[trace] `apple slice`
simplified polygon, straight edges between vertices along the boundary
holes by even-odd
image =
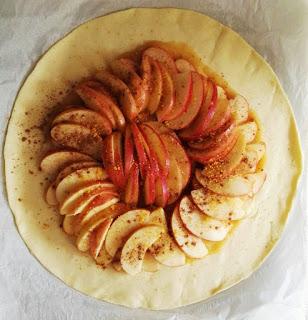
[[[266,173],[263,171],[259,171],[259,172],[248,174],[243,177],[248,180],[252,183],[252,195],[253,195],[259,192],[264,183],[266,179]]]
[[[129,120],[134,120],[138,114],[138,109],[135,101],[129,89],[125,83],[118,78],[112,74],[104,70],[102,70],[96,74],[96,78],[114,94],[118,98],[124,113]]]
[[[247,121],[249,116],[249,105],[247,101],[243,96],[239,95],[237,95],[234,99],[230,101],[230,105],[232,116],[237,124],[240,124]]]
[[[227,142],[229,138],[234,132],[236,126],[234,120],[230,119],[222,128],[215,133],[215,135],[210,135],[201,139],[193,141],[189,141],[188,144],[191,148],[199,150],[211,149],[212,150],[220,148],[222,144],[227,143]]]
[[[123,189],[125,186],[125,178],[123,164],[122,140],[122,134],[119,132],[115,132],[110,135],[104,139],[103,145],[104,147],[102,153],[102,158],[104,166],[109,176],[112,181],[118,188]]]
[[[98,255],[95,259],[96,263],[102,267],[103,268],[107,268],[107,267],[112,261],[113,257],[110,256],[106,250],[104,246],[102,246],[101,250],[100,250]]]
[[[104,193],[98,195],[87,204],[87,205],[80,214],[76,215],[76,219],[74,221],[74,234],[79,234],[81,229],[85,226],[90,219],[105,209],[119,202],[119,198],[117,193],[108,192],[104,192]]]
[[[157,107],[156,115],[158,120],[162,122],[166,114],[168,114],[172,108],[175,102],[175,91],[173,81],[170,75],[166,69],[163,65],[159,64],[162,76],[162,93],[158,108]]]
[[[227,96],[225,90],[221,87],[217,85],[217,98],[220,99],[227,99]]]
[[[177,69],[177,71],[182,73],[183,72],[192,71],[196,71],[195,67],[188,61],[185,59],[177,59],[175,62]]]
[[[162,227],[153,225],[151,226],[146,226],[142,227],[133,233],[128,239],[125,243],[121,253],[121,263],[123,270],[129,274],[134,275],[142,271],[142,266],[145,254],[149,247],[160,237],[163,232]]]
[[[144,137],[150,149],[154,152],[160,169],[162,173],[166,176],[167,176],[169,172],[170,162],[169,152],[168,151],[160,136],[151,126],[146,123],[145,123],[140,126]]]
[[[58,201],[56,197],[56,192],[55,192],[58,185],[66,176],[77,170],[82,168],[95,167],[95,166],[99,167],[98,163],[94,161],[83,161],[81,162],[73,163],[67,166],[60,171],[57,176],[55,180],[51,183],[46,192],[45,198],[47,203],[50,205],[54,205],[58,204]]]
[[[129,204],[134,206],[137,205],[139,198],[139,170],[138,165],[134,162],[130,170],[125,188],[125,192],[124,199],[125,203]]]
[[[162,74],[160,66],[158,62],[152,59],[150,59],[151,71],[149,87],[149,99],[148,103],[147,108],[151,114],[155,113],[157,110],[162,96],[163,88],[163,81]]]
[[[257,153],[257,162],[258,162],[262,159],[264,155],[266,150],[266,146],[264,142],[261,142],[257,143],[249,144],[246,146],[246,150],[249,151],[253,151]]]
[[[125,213],[118,217],[111,226],[107,235],[105,242],[105,246],[108,253],[113,257],[114,257],[118,249],[122,248],[126,241],[129,236],[135,231],[148,221],[150,212],[146,210],[137,209],[139,210],[132,210]]]
[[[128,61],[130,59],[120,59],[122,58],[112,61],[111,68],[114,74],[119,78],[126,83],[130,90],[135,100],[137,108],[140,110],[144,109],[146,101],[146,92],[147,88],[145,87],[143,82],[140,76],[139,76],[134,68],[132,68],[132,63]]]
[[[181,219],[178,206],[174,209],[171,220],[171,225],[174,238],[177,243],[183,252],[188,256],[192,258],[203,258],[208,254],[208,250],[206,246],[202,240],[189,232],[184,225]]]
[[[191,170],[191,163],[184,149],[178,139],[173,136],[174,135],[167,134],[163,134],[162,133],[161,138],[167,149],[169,153],[169,154],[174,156],[181,171],[183,182],[182,188],[185,188],[190,178]]]
[[[148,169],[145,177],[144,184],[144,200],[146,205],[152,205],[155,201],[156,192],[155,179],[156,177],[154,172],[150,169]]]
[[[198,139],[202,137],[206,134],[206,131],[212,120],[216,112],[217,104],[217,89],[216,85],[212,82],[203,78],[204,92],[204,98],[201,106],[199,112],[190,126],[186,128],[181,130],[179,135],[185,140],[193,140]]]
[[[56,197],[59,203],[62,203],[67,196],[75,189],[87,184],[91,181],[105,180],[108,176],[106,171],[100,167],[90,167],[88,168],[83,168],[75,171],[65,177],[58,185],[56,189]]]
[[[245,195],[251,196],[253,191],[253,183],[245,176],[237,175],[225,178],[219,181],[212,180],[207,178],[203,176],[200,170],[196,170],[195,174],[197,179],[202,186],[217,194],[233,197],[247,196]]]
[[[155,272],[159,270],[160,269],[160,265],[154,257],[148,252],[146,252],[143,260],[142,267],[142,271],[149,272]]]
[[[157,261],[162,264],[166,266],[173,267],[181,266],[185,264],[186,263],[186,259],[185,255],[181,249],[180,249],[176,243],[168,233],[163,233],[159,239],[153,243],[149,250],[150,252]]]
[[[148,47],[142,54],[148,56],[154,60],[158,61],[160,63],[167,69],[171,76],[175,75],[177,73],[177,69],[175,63],[173,59],[169,54],[168,52],[161,48],[157,47]]]
[[[106,182],[99,181],[95,181],[85,186],[84,185],[80,188],[68,195],[60,206],[59,211],[61,215],[77,215],[82,212],[89,203],[97,196],[104,193],[112,193],[116,194],[116,190],[113,184]]]
[[[167,186],[169,193],[168,201],[167,204],[171,204],[175,202],[179,197],[183,189],[185,181],[183,179],[182,171],[175,157],[171,153],[170,162],[170,168],[169,173],[167,177]]]
[[[63,220],[62,225],[63,230],[69,235],[73,235],[74,233],[74,222],[76,218],[76,216],[68,215],[66,215]]]
[[[186,110],[173,120],[165,122],[165,125],[170,128],[175,130],[179,130],[185,128],[191,124],[198,114],[201,107],[204,95],[204,85],[203,80],[200,74],[196,72],[192,72],[192,90],[191,97]]]
[[[165,212],[163,208],[158,208],[151,212],[149,219],[149,223],[151,224],[155,224],[163,227],[164,231],[167,232],[168,230],[166,218],[165,216]]]
[[[184,73],[179,73],[174,76],[173,80],[175,92],[175,101],[173,105],[168,112],[164,113],[163,118],[161,116],[160,119],[161,121],[172,120],[178,117],[184,113],[187,109],[191,99],[192,93],[192,72],[188,72]]]
[[[246,213],[243,206],[244,200],[239,197],[228,197],[211,193],[206,191],[202,188],[191,191],[191,196],[194,203],[203,213],[215,219],[220,220],[239,220],[245,217]]]
[[[167,205],[168,200],[169,196],[169,192],[167,184],[167,177],[162,174],[160,172],[156,178],[155,187],[155,203],[157,206],[164,207]]]
[[[104,238],[106,235],[109,229],[112,222],[112,218],[106,218],[101,220],[97,220],[96,223],[90,225],[90,224],[85,225],[80,231],[80,232],[76,240],[76,245],[77,247],[80,251],[85,252],[89,250],[90,248],[90,241],[91,235],[95,229],[99,227],[101,229],[103,229],[102,233]]]
[[[212,178],[220,178],[229,176],[241,162],[244,158],[244,155],[248,156],[245,151],[246,145],[245,139],[243,135],[239,134],[239,136],[231,151],[227,155],[224,159],[213,162],[205,167],[202,172],[205,177]]]
[[[56,116],[52,122],[52,126],[64,122],[77,124],[85,126],[91,129],[96,133],[100,135],[107,135],[111,134],[112,130],[112,126],[109,120],[103,115],[95,111],[90,110],[82,107],[71,108],[67,109]]]
[[[222,141],[211,148],[203,150],[191,149],[187,148],[187,154],[191,159],[195,161],[203,164],[206,165],[215,161],[222,160],[228,155],[233,148],[237,141],[239,136],[237,131],[233,131],[224,141]]]
[[[75,162],[88,161],[93,161],[93,158],[88,155],[75,151],[64,150],[60,150],[58,151],[48,152],[43,158],[41,161],[40,166],[41,170],[47,174],[52,177],[53,176],[62,169],[68,165]]]
[[[95,158],[99,160],[102,149],[102,138],[98,134],[94,134],[90,129],[84,126],[76,124],[70,123],[63,123],[53,126],[50,132],[52,138],[56,143],[65,147],[72,148],[90,155]]]
[[[238,126],[238,129],[245,138],[246,143],[250,143],[255,139],[258,129],[256,122],[252,121],[251,121]]]
[[[202,239],[212,241],[221,241],[225,238],[231,227],[231,223],[227,221],[223,221],[214,219],[208,216],[199,210],[187,196],[182,198],[180,203],[179,210],[181,219],[186,228],[193,234]]]
[[[132,135],[130,126],[126,126],[125,132],[124,149],[124,174],[126,178],[128,177],[131,169],[135,160],[134,159],[134,148]]]
[[[78,85],[76,89],[77,94],[79,95],[86,105],[86,106],[94,111],[98,112],[104,116],[108,119],[113,129],[122,128],[125,124],[125,120],[122,113],[118,107],[116,102],[110,95],[102,86],[99,82],[93,81],[87,81]],[[120,115],[120,117],[117,116]]]

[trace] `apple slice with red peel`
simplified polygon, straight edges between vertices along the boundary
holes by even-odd
[[[172,109],[175,102],[175,90],[173,81],[170,75],[166,69],[163,65],[159,64],[162,76],[162,93],[159,105],[156,112],[157,119],[161,122],[164,120],[165,115],[169,113],[171,109]]]
[[[134,140],[135,148],[137,153],[139,165],[142,177],[145,178],[146,174],[147,171],[150,166],[149,160],[146,153],[144,140],[143,136],[138,127],[135,123],[131,123],[131,127],[132,135]]]
[[[138,114],[138,109],[135,101],[129,89],[125,83],[121,80],[112,74],[104,70],[102,70],[96,74],[96,78],[114,94],[118,98],[124,113],[129,120],[134,120]]]
[[[224,159],[219,160],[207,165],[202,171],[202,174],[206,177],[215,179],[216,178],[221,178],[225,177],[230,176],[235,169],[240,164],[244,157],[246,146],[245,137],[240,133],[239,136],[231,151],[227,155]]]
[[[249,116],[249,105],[247,101],[243,96],[239,95],[237,95],[234,99],[230,100],[230,105],[232,116],[237,124],[239,124],[243,123],[247,121]]]
[[[258,129],[257,125],[255,121],[251,121],[238,126],[238,130],[242,133],[245,138],[246,143],[250,143],[255,139]]]
[[[215,146],[211,148],[203,150],[191,149],[188,148],[186,151],[188,156],[194,161],[201,163],[205,165],[206,165],[215,161],[222,160],[226,157],[233,148],[238,139],[238,135],[239,136],[237,131],[233,131],[233,133],[223,141],[221,141],[220,145],[219,143]]]
[[[202,240],[189,232],[184,225],[181,219],[178,206],[176,206],[173,212],[171,220],[171,225],[174,238],[178,245],[184,253],[188,256],[192,258],[203,258],[208,254],[208,250],[206,246]]]
[[[161,48],[157,47],[148,47],[143,53],[143,57],[144,55],[148,56],[154,60],[158,61],[160,63],[167,69],[171,76],[175,75],[177,73],[177,69],[175,63],[173,59],[169,54],[168,52]]]
[[[93,134],[92,130],[84,126],[72,123],[61,123],[52,127],[50,134],[52,139],[58,144],[62,146],[78,150],[90,155],[91,156],[96,159],[99,159],[102,148],[102,138],[97,134]]]
[[[219,181],[215,181],[207,178],[203,176],[200,170],[196,170],[195,174],[197,179],[202,186],[215,193],[226,196],[234,197],[247,196],[251,196],[253,192],[253,185],[252,181],[247,178],[247,175],[243,176],[239,175],[228,177]]]
[[[75,162],[86,161],[94,161],[94,159],[88,155],[76,151],[64,150],[60,150],[56,151],[48,152],[42,159],[40,165],[40,169],[49,176],[51,177],[68,165]]]
[[[46,202],[50,205],[57,205],[58,201],[56,197],[56,192],[55,192],[58,185],[66,176],[79,169],[84,168],[99,166],[98,162],[92,161],[84,161],[80,162],[72,163],[61,170],[58,174],[56,178],[49,186],[46,192],[45,198]]]
[[[132,210],[125,213],[119,216],[114,222],[111,226],[107,235],[105,242],[105,246],[108,253],[113,257],[114,257],[118,249],[122,248],[126,241],[129,236],[135,231],[139,228],[143,226],[149,219],[150,212],[146,210],[136,209],[138,210]]]
[[[115,132],[110,135],[104,139],[104,146],[102,154],[102,158],[104,166],[109,176],[112,181],[118,188],[123,189],[125,186],[126,179],[125,178],[123,164],[122,138],[122,134],[119,132]]]
[[[115,192],[105,192],[103,193],[98,195],[88,203],[81,213],[77,214],[74,223],[74,234],[79,234],[80,231],[83,227],[85,225],[96,215],[103,210],[119,202],[119,197],[117,193]]]
[[[140,110],[144,109],[146,101],[146,89],[142,80],[140,76],[139,76],[134,68],[132,68],[132,64],[128,60],[130,59],[121,59],[121,58],[111,62],[111,68],[114,74],[119,78],[126,83],[130,90],[136,102],[137,108]]]
[[[206,131],[212,120],[216,112],[217,104],[217,88],[215,84],[211,81],[203,78],[204,90],[204,98],[201,106],[199,112],[195,118],[195,119],[190,125],[190,126],[180,131],[180,137],[187,141],[198,139],[202,137],[206,134]]]
[[[56,189],[56,197],[59,203],[62,203],[67,196],[72,193],[76,189],[88,184],[88,182],[101,180],[102,181],[107,179],[108,177],[106,170],[105,170],[100,167],[90,167],[88,168],[83,168],[75,171],[65,177],[58,185]]]
[[[173,120],[183,114],[187,109],[191,99],[192,91],[192,72],[188,72],[184,73],[179,73],[175,75],[173,79],[175,94],[175,101],[173,105],[168,112],[164,113],[163,117],[159,117],[161,121]]]
[[[139,198],[139,170],[138,165],[134,162],[130,170],[125,188],[124,200],[125,202],[126,203],[134,206],[137,205]]]
[[[230,222],[226,221],[217,220],[212,218],[201,212],[187,196],[182,198],[179,206],[179,210],[181,219],[185,227],[193,234],[202,239],[212,241],[222,241],[227,235],[231,227]]]
[[[204,85],[203,80],[200,74],[196,72],[192,72],[192,90],[191,97],[186,110],[173,120],[165,122],[165,125],[170,128],[175,130],[179,130],[188,127],[194,120],[199,112],[203,101],[204,95]]]
[[[168,175],[170,164],[170,157],[167,149],[159,135],[151,126],[146,123],[140,125],[140,129],[141,129],[144,137],[150,149],[154,152],[160,169],[162,173],[166,176]]]
[[[211,121],[205,131],[205,134],[210,134],[214,132],[223,126],[227,122],[228,122],[231,117],[231,111],[230,107],[229,100],[225,99],[218,99],[217,101],[217,105],[215,113]]]
[[[113,184],[107,182],[103,182],[99,181],[99,183],[92,183],[92,185],[84,186],[80,188],[75,192],[71,193],[63,202],[60,206],[59,211],[61,215],[77,215],[82,212],[89,203],[97,196],[104,193],[112,193],[116,194],[116,190]]]
[[[52,126],[61,123],[66,122],[73,123],[85,126],[91,129],[96,133],[100,135],[109,135],[112,131],[112,126],[109,120],[105,116],[98,112],[81,107],[76,107],[67,109],[56,116],[52,122]]]
[[[156,133],[157,134],[160,136],[163,134],[169,134],[171,135],[180,142],[181,142],[180,140],[174,131],[166,127],[163,123],[156,121],[149,121],[144,123],[141,125],[146,125],[151,127]]]
[[[161,69],[159,64],[157,61],[150,59],[151,70],[151,74],[149,82],[149,100],[147,106],[147,108],[151,114],[155,113],[157,110],[162,96],[163,88],[163,81]]]
[[[177,71],[183,73],[183,72],[192,71],[196,71],[195,67],[191,64],[188,60],[180,58],[181,59],[177,59],[175,62],[177,69]]]
[[[182,171],[175,157],[171,153],[170,160],[170,168],[169,173],[167,177],[167,186],[169,193],[168,201],[167,204],[171,204],[175,202],[179,197],[183,189],[184,184],[185,182],[183,179]]]
[[[133,139],[131,131],[131,128],[128,126],[127,125],[125,131],[124,150],[124,174],[126,178],[128,177],[129,173],[134,162],[134,148]]]
[[[202,139],[188,142],[189,147],[199,150],[211,149],[212,150],[220,147],[220,145],[224,144],[227,140],[233,133],[236,127],[235,123],[233,119],[230,119],[226,124],[213,135],[208,136],[203,138]]]
[[[178,139],[176,139],[173,135],[167,134],[163,134],[162,133],[161,138],[167,149],[169,153],[169,154],[174,156],[180,169],[182,176],[183,184],[182,188],[185,188],[190,178],[191,170],[191,164],[189,159],[184,149],[180,143]]]
[[[157,206],[164,207],[167,205],[168,200],[169,196],[169,192],[167,182],[167,177],[160,173],[156,178],[155,187],[155,203]]]
[[[112,222],[112,218],[106,218],[104,219],[98,220],[93,224],[88,224],[86,225],[81,229],[79,234],[76,240],[76,245],[79,250],[83,252],[87,252],[90,248],[90,244],[91,234],[96,230],[94,229],[98,228],[102,229],[102,237],[106,237],[106,235]]]
[[[191,196],[194,203],[198,208],[201,211],[205,214],[215,219],[220,220],[239,220],[245,217],[246,211],[243,205],[245,200],[239,197],[228,197],[220,195],[215,194],[207,191],[203,188],[191,191]]]
[[[155,174],[152,170],[148,169],[145,177],[144,184],[144,200],[146,205],[150,205],[154,203],[155,201],[156,192],[155,179]]]
[[[124,271],[131,275],[134,275],[142,271],[142,266],[145,254],[149,247],[160,237],[163,232],[162,227],[153,225],[151,226],[146,226],[142,227],[133,233],[128,239],[125,243],[121,253],[121,264]]]
[[[62,227],[65,233],[67,233],[69,235],[73,235],[74,233],[74,222],[76,218],[76,216],[68,215],[66,215],[63,220]]]

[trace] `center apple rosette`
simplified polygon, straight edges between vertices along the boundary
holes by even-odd
[[[62,109],[51,122],[50,139],[56,150],[50,151],[41,161],[41,169],[48,175],[52,182],[46,192],[46,203],[57,207],[60,214],[64,216],[62,226],[64,231],[75,239],[77,248],[90,254],[100,266],[106,267],[110,264],[118,271],[124,271],[132,275],[142,271],[157,271],[161,265],[177,267],[217,251],[224,242],[237,221],[245,218],[253,212],[254,196],[263,185],[266,175],[263,170],[265,150],[265,144],[261,140],[260,128],[255,116],[245,98],[218,84],[218,76],[211,73],[207,74],[194,55],[183,57],[181,53],[167,44],[157,43],[122,56],[111,63],[109,70],[101,70],[92,78],[79,83],[74,90],[81,99],[76,105],[70,105]]]

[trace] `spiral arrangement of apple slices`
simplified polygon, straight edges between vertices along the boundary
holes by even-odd
[[[247,101],[241,96],[228,98],[224,90],[205,75],[198,72],[190,62],[181,58],[175,59],[170,53],[159,47],[152,46],[144,50],[137,59],[120,58],[112,62],[109,70],[99,71],[93,79],[82,82],[74,89],[84,103],[65,108],[53,119],[50,133],[53,144],[62,147],[48,154],[41,160],[41,168],[52,181],[46,192],[46,200],[49,205],[57,206],[60,214],[64,216],[62,227],[67,234],[75,237],[77,248],[84,252],[88,251],[98,264],[105,267],[111,263],[115,270],[121,270],[133,275],[143,270],[156,272],[161,264],[171,267],[185,265],[187,257],[197,259],[205,257],[209,252],[208,244],[223,241],[232,227],[233,221],[242,219],[249,215],[254,196],[261,188],[266,176],[260,163],[265,153],[265,144],[257,138],[259,128],[250,111]]]

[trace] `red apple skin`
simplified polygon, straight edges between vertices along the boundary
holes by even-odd
[[[157,119],[161,122],[165,119],[165,115],[169,113],[173,107],[175,102],[175,91],[173,81],[171,76],[163,65],[159,64],[162,76],[162,94],[159,105],[157,109],[156,114]]]
[[[188,143],[189,147],[193,148],[194,149],[202,150],[209,149],[218,145],[224,142],[234,131],[236,127],[236,124],[231,118],[225,125],[214,134],[208,136],[203,138],[202,140],[192,141]]]
[[[131,129],[128,125],[125,130],[124,150],[124,163],[125,161],[124,169],[124,173],[126,178],[128,177],[130,170],[134,162],[134,147],[133,140],[132,136]]]
[[[138,204],[139,198],[139,170],[138,165],[134,162],[129,174],[125,188],[125,190],[124,199],[125,203],[130,205],[135,206]]]
[[[144,148],[143,139],[142,133],[140,131],[138,127],[135,123],[131,123],[131,127],[135,148],[137,154],[139,166],[141,173],[141,175],[144,179],[147,171],[150,166],[150,165],[146,152]]]
[[[198,114],[200,110],[204,97],[204,85],[202,76],[196,72],[191,72],[192,76],[192,88],[191,97],[186,110],[181,115],[170,121],[166,121],[165,124],[168,127],[174,130],[179,130],[188,127],[194,120]]]
[[[164,114],[163,119],[165,121],[169,121],[174,119],[178,117],[183,113],[186,111],[190,101],[192,92],[192,72],[187,72],[185,73],[179,73],[174,76],[173,79],[175,91],[175,100],[174,104],[170,110],[169,111],[169,112]]]
[[[109,176],[112,181],[118,188],[122,189],[125,187],[125,183],[126,179],[125,178],[123,166],[122,145],[122,134],[119,132],[114,132],[109,136],[104,139],[103,143],[103,147],[102,158],[104,166]]]
[[[224,143],[219,144],[215,147],[203,150],[191,149],[188,148],[187,151],[188,156],[194,161],[198,162],[205,165],[215,161],[222,160],[225,158],[232,149],[236,142],[238,137],[238,133],[234,131],[233,134],[228,137]]]
[[[171,76],[172,76],[177,73],[177,69],[175,63],[173,59],[169,54],[168,52],[161,48],[157,47],[149,47],[143,52],[143,56],[148,56],[157,61],[165,67],[168,71]]]
[[[162,140],[157,132],[149,125],[146,124],[148,123],[144,123],[139,127],[142,131],[144,137],[151,151],[155,154],[151,157],[157,159],[158,165],[161,172],[166,176],[168,175],[170,166],[170,159],[168,151]]]
[[[152,170],[148,170],[144,181],[144,200],[146,205],[150,205],[154,204],[155,200],[156,193],[155,186],[156,175],[155,174]]]
[[[159,106],[161,100],[163,87],[163,81],[162,74],[160,66],[158,62],[152,59],[150,59],[151,70],[151,74],[149,78],[149,96],[148,101],[147,108],[151,114],[154,114],[157,110]]]
[[[204,83],[204,87],[205,97],[202,104],[198,114],[195,119],[190,125],[190,126],[180,131],[179,134],[182,139],[190,141],[190,140],[194,140],[198,139],[202,137],[206,134],[206,130],[214,116],[217,106],[217,88],[215,84],[211,81],[203,78]]]
[[[166,206],[169,198],[169,193],[167,183],[167,179],[163,174],[159,174],[156,179],[155,186],[156,194],[155,203],[157,206],[164,207]]]

